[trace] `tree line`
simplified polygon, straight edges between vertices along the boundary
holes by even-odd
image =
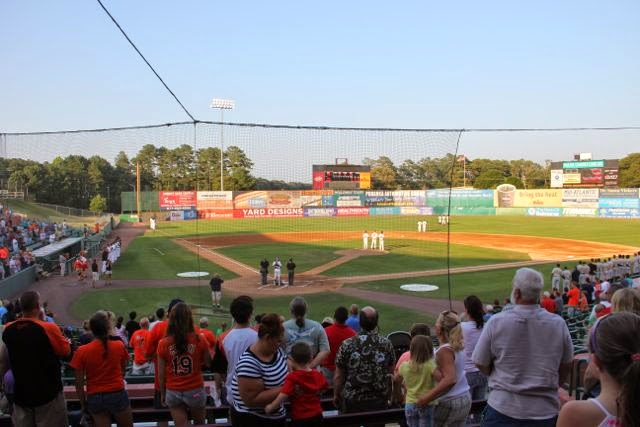
[[[140,166],[140,191],[220,190],[220,149],[210,147],[197,150],[186,144],[172,149],[148,144],[142,147],[134,157],[130,158],[122,151],[111,162],[98,155],[87,157],[79,155],[60,156],[47,163],[21,159],[0,159],[0,188],[12,191],[23,191],[28,199],[43,203],[57,204],[76,208],[120,212],[120,192],[134,191],[136,183],[136,163]],[[371,167],[373,189],[427,189],[465,186],[482,189],[493,188],[502,183],[510,183],[519,188],[548,188],[550,175],[549,165],[541,165],[529,160],[463,159],[450,154],[440,158],[407,159],[397,166],[388,156],[381,156],[376,159],[364,158],[362,163]],[[223,153],[223,178],[225,191],[311,189],[311,183],[291,182],[255,177],[252,173],[254,162],[238,146],[228,146]],[[620,187],[640,187],[640,153],[633,153],[620,160]]]

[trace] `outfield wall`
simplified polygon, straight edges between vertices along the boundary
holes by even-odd
[[[437,215],[446,214],[450,207],[452,215],[517,215],[521,216],[633,218],[640,218],[640,189],[579,189],[566,189],[512,190],[508,191],[463,189],[411,190],[310,190],[288,191],[197,191],[146,192],[142,202],[141,211],[166,212],[166,218],[171,220],[248,218],[358,216],[403,215]],[[123,206],[135,206],[135,192],[126,192],[121,194]]]

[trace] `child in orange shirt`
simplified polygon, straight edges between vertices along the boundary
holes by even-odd
[[[97,311],[90,320],[90,328],[94,336],[94,340],[87,344],[78,348],[70,364],[75,370],[76,384],[76,390],[82,409],[91,414],[95,427],[107,427],[111,425],[112,415],[119,427],[133,425],[130,403],[125,387],[124,379],[125,369],[130,356],[122,341],[109,339],[110,325],[107,315],[104,311]],[[85,394],[85,379],[86,381],[86,397]]]
[[[180,302],[173,307],[170,314],[166,335],[159,343],[157,348],[159,381],[162,402],[169,407],[174,422],[177,427],[187,426],[189,421],[187,411],[189,409],[196,425],[204,424],[206,399],[202,369],[203,365],[209,366],[211,361],[207,341],[194,328],[192,313],[186,303]]]

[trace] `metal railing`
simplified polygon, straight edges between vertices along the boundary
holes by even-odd
[[[95,217],[99,215],[95,212],[89,211],[89,210],[70,207],[51,204],[36,202],[34,204],[54,210],[61,215],[81,217]]]

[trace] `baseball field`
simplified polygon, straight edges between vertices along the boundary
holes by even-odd
[[[211,313],[208,285],[210,275],[195,279],[178,279],[177,273],[196,271],[220,274],[225,280],[223,287],[223,306],[235,295],[248,294],[256,299],[256,313],[273,311],[286,314],[292,295],[304,294],[309,301],[311,317],[318,320],[331,315],[336,306],[354,303],[375,306],[381,311],[381,330],[407,329],[415,321],[431,322],[438,312],[449,307],[449,292],[454,306],[458,307],[465,296],[475,294],[487,303],[509,296],[513,270],[525,265],[537,267],[548,280],[552,264],[557,262],[572,268],[578,260],[632,253],[640,250],[640,221],[625,219],[501,216],[452,216],[449,227],[438,224],[436,217],[379,217],[358,218],[300,218],[188,221],[160,222],[156,231],[140,228],[132,237],[114,270],[114,288],[84,291],[73,303],[69,311],[82,320],[97,309],[107,307],[119,314],[134,310],[141,314],[151,313],[174,297],[180,296],[198,308],[198,313],[214,316],[216,322],[230,321],[226,312]],[[261,286],[258,265],[263,256],[272,262],[277,256],[285,263],[291,256],[297,265],[294,286]],[[362,232],[385,231],[385,251],[362,249]],[[402,284],[431,284],[439,288],[431,292],[411,292],[400,289]],[[428,219],[428,232],[417,232],[417,219]],[[282,280],[287,281],[285,268]]]

